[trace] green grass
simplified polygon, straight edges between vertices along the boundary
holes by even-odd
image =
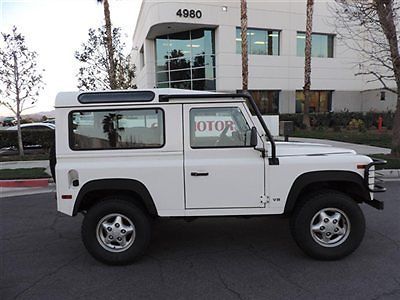
[[[375,154],[373,155],[369,155],[369,156],[374,158],[383,159],[387,161],[387,164],[382,166],[378,166],[377,169],[400,169],[400,158],[398,157],[391,156],[390,154],[384,155],[386,154]]]
[[[49,154],[45,153],[47,154],[26,154],[21,160],[19,156],[20,155],[5,155],[1,156],[0,154],[0,162],[13,161],[23,161],[42,160],[48,160],[49,158]]]
[[[355,131],[343,130],[339,132],[336,132],[330,129],[318,130],[306,130],[296,129],[292,136],[295,137],[307,138],[324,139],[353,143],[358,144],[363,144],[380,147],[389,148],[391,147],[391,138],[392,140],[391,132],[384,132],[380,133],[376,130],[363,132]]]
[[[0,170],[0,180],[13,179],[32,179],[47,178],[51,177],[46,173],[45,172],[45,168],[24,168],[22,169],[4,169]]]

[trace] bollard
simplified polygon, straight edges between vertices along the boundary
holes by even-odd
[[[288,142],[289,140],[289,135],[293,133],[294,129],[294,125],[293,121],[280,121],[279,132],[280,135],[284,136],[285,140],[285,142]]]
[[[378,121],[378,131],[381,132],[382,130],[383,120],[382,116],[379,116]]]

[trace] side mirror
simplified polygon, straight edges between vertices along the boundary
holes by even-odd
[[[251,147],[256,147],[258,144],[258,135],[256,127],[252,127],[251,131],[250,144]]]

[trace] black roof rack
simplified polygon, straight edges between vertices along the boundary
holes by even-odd
[[[81,93],[78,97],[78,101],[83,104],[104,103],[110,103],[133,102],[149,102],[155,99],[155,93],[151,91],[113,91],[111,92],[101,92]]]
[[[269,158],[269,165],[279,165],[279,160],[276,156],[276,145],[274,140],[266,124],[256,103],[250,94],[245,93],[227,94],[204,94],[186,94],[164,95],[159,95],[159,102],[169,102],[170,99],[188,99],[192,98],[192,99],[225,98],[243,98],[248,100],[254,111],[266,134],[271,144],[271,158]]]

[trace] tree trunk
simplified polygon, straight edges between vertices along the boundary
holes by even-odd
[[[103,0],[104,13],[105,21],[106,35],[107,53],[109,65],[109,69],[108,71],[111,89],[117,89],[116,81],[116,77],[114,56],[114,52],[112,40],[112,27],[108,0]]]
[[[21,126],[21,102],[20,98],[19,81],[19,76],[18,63],[17,58],[15,52],[13,53],[14,69],[14,73],[16,100],[16,108],[17,128],[17,139],[18,143],[19,155],[21,159],[24,157],[24,152],[22,139]]]
[[[394,21],[395,15],[393,4],[393,0],[374,0],[374,4],[378,15],[380,24],[386,37],[388,41],[389,46],[391,55],[391,59],[393,66],[393,70],[397,87],[397,104],[394,121],[393,127],[392,146],[392,154],[396,156],[400,156],[400,58],[399,45],[397,35],[395,20]]]
[[[307,0],[306,32],[305,43],[305,56],[304,79],[304,88],[303,86],[304,100],[303,123],[306,128],[310,128],[309,106],[311,98],[310,87],[311,89],[311,61],[312,39],[312,30],[313,14],[313,10],[314,0]]]
[[[400,157],[400,88],[398,88],[397,101],[397,108],[395,114],[393,127],[392,132],[392,155],[399,157]]]
[[[247,15],[247,1],[245,0],[241,0],[241,39],[242,61],[242,90],[247,93],[248,87],[248,51],[247,30],[247,22],[248,24]]]
[[[22,139],[21,124],[21,118],[20,105],[20,101],[18,98],[17,103],[17,115],[16,113],[17,121],[17,127],[18,143],[19,155],[21,159],[24,157],[24,152]]]

